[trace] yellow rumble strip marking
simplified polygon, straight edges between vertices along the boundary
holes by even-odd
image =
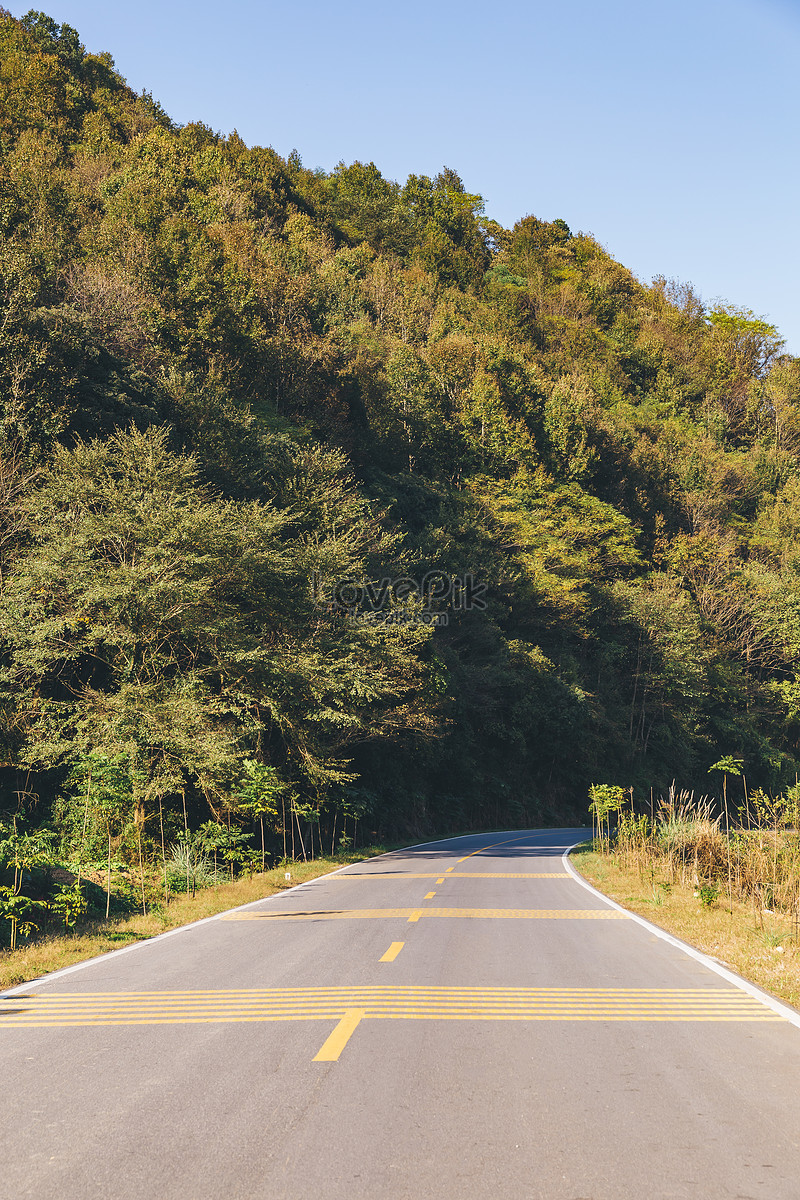
[[[457,872],[451,867],[446,870],[455,878],[480,879],[484,878],[501,879],[516,879],[571,878],[567,872],[522,872],[518,873],[500,872]],[[330,875],[330,879],[340,882],[352,879],[392,880],[400,882],[413,879],[436,879],[438,884],[443,882],[442,876],[435,873],[400,873],[347,872],[336,875]]]
[[[629,914],[612,909],[541,909],[445,908],[432,907],[424,910],[407,908],[354,909],[332,911],[300,912],[248,911],[231,912],[220,917],[220,921],[260,921],[359,919],[377,919],[396,918],[414,922],[423,917],[523,919],[628,919]]]
[[[169,992],[53,993],[11,997],[0,1000],[0,1028],[63,1028],[68,1027],[300,1021],[334,1021],[340,1023],[317,1056],[318,1061],[334,1061],[360,1020],[383,1019],[545,1021],[696,1021],[713,1022],[785,1020],[757,999],[735,988],[674,989],[459,987],[394,986],[368,986]]]
[[[406,942],[392,942],[389,948],[380,959],[379,962],[393,962],[397,957],[404,946]]]

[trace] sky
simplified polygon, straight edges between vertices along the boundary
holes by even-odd
[[[54,19],[76,27],[88,51],[110,51],[118,69],[136,91],[149,90],[179,124],[199,119],[224,134],[236,129],[248,144],[272,145],[283,157],[296,148],[306,166],[330,170],[340,161],[373,161],[386,177],[402,181],[411,173],[433,175],[446,165],[459,171],[467,190],[484,196],[487,215],[508,226],[527,214],[566,220],[573,232],[588,232],[646,284],[656,275],[691,283],[709,306],[722,299],[776,323],[790,352],[800,355],[800,238],[797,197],[800,192],[800,0],[677,0],[658,4],[640,0],[512,0],[409,0],[392,5],[375,0],[310,0],[294,5],[266,0],[159,0],[37,0]],[[22,16],[29,5],[9,5],[14,16]]]

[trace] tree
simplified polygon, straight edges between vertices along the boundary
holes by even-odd
[[[595,836],[602,846],[604,840],[607,848],[610,843],[610,820],[611,814],[619,812],[625,802],[626,794],[625,789],[617,785],[601,784],[593,784],[589,790],[590,802],[590,812],[592,813]]]
[[[273,824],[277,822],[278,812],[278,800],[286,789],[286,785],[279,779],[274,768],[266,764],[250,759],[244,759],[242,766],[242,779],[236,797],[242,810],[246,812],[259,822],[261,835],[261,870],[265,870],[265,833],[264,818],[269,818]]]
[[[25,877],[33,870],[50,862],[53,850],[54,833],[45,829],[36,829],[29,833],[18,830],[16,818],[9,827],[0,825],[0,862],[13,870],[13,885],[0,887],[0,912],[11,924],[10,947],[15,950],[18,932],[27,937],[37,927],[31,919],[31,913],[48,908],[46,902],[25,895],[22,890],[26,881]]]

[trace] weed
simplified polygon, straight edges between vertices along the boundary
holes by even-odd
[[[711,884],[704,884],[700,886],[696,893],[704,907],[710,907],[715,904],[719,897],[720,893],[720,887],[715,883]]]

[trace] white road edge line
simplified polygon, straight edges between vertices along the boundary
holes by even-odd
[[[578,842],[568,848],[561,857],[565,867],[577,883],[610,906],[626,914],[629,919],[637,923],[650,932],[686,954],[741,990],[762,1003],[800,1029],[800,1012],[785,1004],[734,972],[723,966],[707,955],[629,910],[604,894],[579,875],[569,858],[572,851],[584,842]]]

